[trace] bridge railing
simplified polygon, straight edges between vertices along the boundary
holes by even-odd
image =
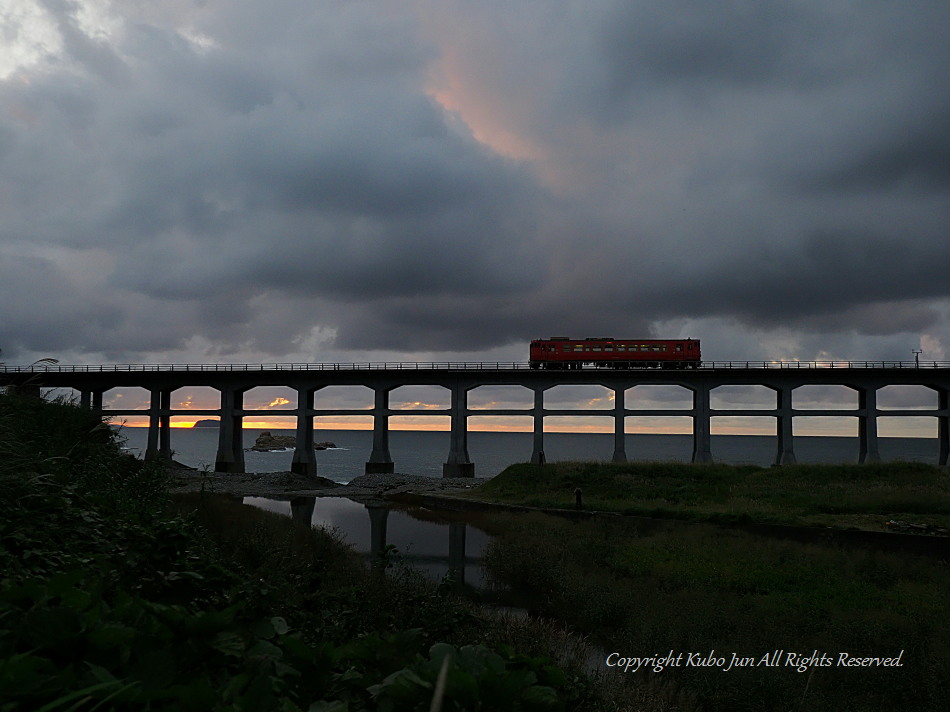
[[[532,366],[527,362],[360,362],[356,363],[268,363],[246,364],[94,364],[90,365],[34,364],[27,366],[0,366],[0,373],[91,373],[172,371],[176,372],[281,371],[340,371],[363,370],[450,370],[471,371],[528,370]],[[697,368],[705,370],[733,369],[950,369],[950,361],[882,361],[835,360],[831,361],[703,361]]]
[[[48,372],[154,372],[163,371],[186,372],[243,372],[266,371],[320,371],[363,370],[501,370],[530,369],[529,363],[523,362],[502,363],[464,362],[358,362],[356,363],[268,363],[246,364],[106,364],[84,365],[34,365],[23,367],[12,367],[0,368],[0,372],[14,373],[25,372],[43,373]]]

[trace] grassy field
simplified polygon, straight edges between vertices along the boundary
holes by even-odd
[[[896,463],[860,465],[808,465],[773,467],[660,463],[617,463],[565,462],[540,466],[527,464],[513,465],[471,493],[471,497],[487,501],[541,507],[574,509],[576,488],[581,488],[584,509],[663,518],[723,522],[753,522],[887,531],[886,522],[893,520],[950,528],[950,473],[937,467],[918,463]]]
[[[584,509],[655,517],[654,521],[623,517],[563,518],[536,512],[492,516],[496,532],[484,562],[501,598],[579,629],[599,643],[605,656],[613,652],[624,658],[683,653],[684,662],[661,671],[617,672],[668,694],[668,705],[709,710],[823,710],[841,712],[897,707],[925,710],[950,709],[950,697],[942,678],[950,666],[950,576],[945,559],[883,552],[860,544],[807,543],[761,536],[724,524],[759,523],[882,530],[890,519],[946,526],[950,523],[950,474],[935,467],[903,463],[863,466],[802,466],[771,468],[713,465],[560,463],[542,466],[514,465],[467,496],[481,500],[548,508],[575,509],[575,489],[581,489]],[[839,667],[839,655],[896,657],[903,650],[902,667]],[[787,666],[789,653],[809,656],[815,651],[833,661],[832,666]],[[726,658],[725,666],[685,667],[688,654]],[[755,660],[755,665],[725,670],[733,654]],[[763,666],[759,661],[778,650],[779,667]]]
[[[502,599],[527,608],[535,615],[555,619],[584,633],[602,646],[602,668],[611,652],[625,658],[683,653],[683,664],[660,671],[612,672],[638,680],[639,685],[665,692],[669,707],[737,712],[803,710],[842,712],[895,708],[925,710],[950,709],[950,691],[944,681],[950,665],[950,572],[945,564],[927,558],[764,538],[732,528],[708,524],[661,522],[645,528],[642,521],[616,517],[577,520],[532,513],[493,516],[497,532],[484,561]],[[893,657],[903,651],[901,667],[838,667],[839,655]],[[787,665],[789,652],[811,657],[813,650],[833,661],[833,666],[797,668]],[[711,652],[726,659],[726,666],[686,667],[686,655],[706,658]],[[754,658],[756,666],[724,670],[733,655]],[[759,665],[764,656],[779,652],[780,666]]]

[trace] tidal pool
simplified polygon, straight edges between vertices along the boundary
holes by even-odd
[[[262,509],[290,516],[300,523],[336,531],[342,539],[370,561],[378,560],[390,546],[388,560],[410,566],[434,580],[441,580],[454,570],[457,583],[480,589],[488,586],[480,561],[491,538],[487,533],[452,513],[416,506],[399,506],[388,503],[364,503],[341,497],[300,497],[288,501],[259,497],[244,497],[243,503]]]

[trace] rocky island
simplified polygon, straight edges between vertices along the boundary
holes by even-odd
[[[296,437],[289,435],[275,435],[268,431],[262,431],[256,440],[254,445],[250,449],[256,451],[264,452],[291,449],[296,446]],[[323,450],[336,447],[335,443],[328,441],[313,444],[315,450]]]

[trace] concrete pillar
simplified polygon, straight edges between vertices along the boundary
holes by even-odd
[[[92,400],[91,407],[94,412],[101,413],[103,409],[103,390],[93,390],[91,396],[92,394]]]
[[[627,462],[625,446],[625,389],[617,386],[614,390],[614,450],[612,458],[612,462]]]
[[[144,455],[145,461],[153,461],[158,460],[167,462],[171,460],[172,456],[170,440],[170,405],[171,391],[167,389],[152,389],[150,393],[149,424],[146,449]]]
[[[950,455],[950,389],[944,388],[937,388],[938,396],[938,408],[940,412],[938,416],[938,465],[945,466],[949,465],[948,458]]]
[[[389,412],[389,397],[392,386],[379,386],[374,391],[374,409],[373,446],[369,460],[365,465],[365,474],[389,474],[394,472],[394,464],[390,453],[388,424]]]
[[[859,414],[858,418],[859,432],[859,464],[881,462],[878,445],[877,415],[876,396],[877,387],[858,388],[859,398]]]
[[[171,424],[170,425],[171,411],[171,390],[167,389],[162,389],[159,395],[159,459],[169,463],[172,459],[172,454],[170,438]]]
[[[159,459],[159,436],[160,420],[161,392],[158,388],[150,390],[149,421],[146,449],[144,455],[144,461],[154,461]]]
[[[80,407],[87,410],[91,408],[90,391],[86,390],[80,390]]]
[[[312,410],[313,406],[313,395],[317,388],[297,388],[296,431],[295,447],[291,465],[291,472],[307,476],[317,476],[317,466],[314,449],[314,435]]]
[[[534,395],[533,420],[533,449],[531,459],[531,464],[545,464],[546,460],[544,449],[544,433],[543,426],[544,420],[543,409],[544,392],[547,388],[534,388]]]
[[[242,415],[244,389],[224,387],[221,390],[221,400],[218,450],[216,455],[215,472],[241,473],[245,471],[242,435],[243,416]]]
[[[712,463],[713,459],[711,451],[710,395],[710,389],[707,383],[701,383],[700,385],[692,389],[694,394],[693,417],[693,435],[694,445],[692,459],[692,463]]]
[[[775,387],[777,402],[777,409],[779,413],[776,419],[777,448],[775,465],[793,465],[798,463],[794,452],[793,437],[792,388],[785,386],[781,387]]]
[[[474,477],[474,465],[470,460],[467,448],[467,392],[468,388],[460,384],[455,384],[451,390],[451,421],[450,448],[447,461],[443,466],[443,477]]]

